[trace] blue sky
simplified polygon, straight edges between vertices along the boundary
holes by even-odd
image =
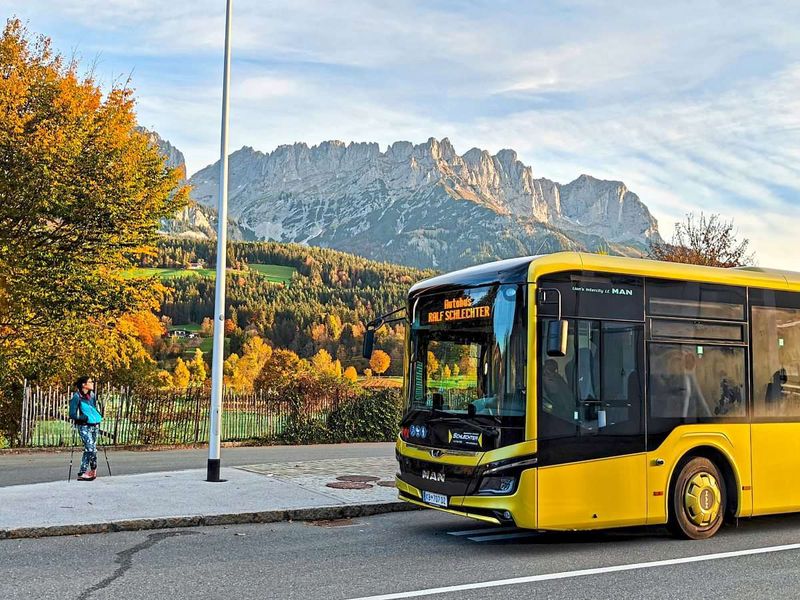
[[[700,209],[733,217],[742,234],[751,238],[760,265],[800,269],[800,246],[796,230],[800,209],[800,2],[676,1],[665,3],[578,0],[559,2],[484,1],[273,1],[235,0],[231,148],[249,145],[268,152],[278,145],[302,140],[311,144],[330,139],[380,142],[449,137],[460,154],[475,145],[493,151],[512,147],[536,175],[567,183],[582,173],[625,182],[654,212],[666,237],[683,213]],[[86,0],[0,0],[6,15],[17,14],[35,31],[50,35],[59,49],[93,63],[99,80],[105,84],[130,74],[137,92],[140,123],[156,130],[185,153],[190,173],[216,160],[218,151],[224,1]]]

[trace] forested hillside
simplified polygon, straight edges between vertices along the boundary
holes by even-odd
[[[408,288],[416,281],[431,276],[433,272],[373,261],[341,252],[292,244],[264,243],[232,243],[229,248],[227,299],[229,320],[226,326],[229,337],[229,353],[241,354],[246,340],[256,334],[274,348],[290,350],[302,358],[312,358],[324,349],[344,369],[351,365],[361,374],[369,364],[359,356],[365,322],[404,303]],[[169,275],[161,279],[166,289],[159,314],[173,328],[200,329],[209,334],[214,306],[214,277],[205,270],[190,270],[190,265],[214,268],[216,243],[181,239],[165,239],[158,243],[155,254],[140,257],[139,265],[157,275],[157,269],[169,269]],[[386,374],[400,374],[403,332],[400,326],[393,329],[384,328],[379,335],[379,346],[392,357]],[[267,274],[281,267],[292,275],[280,283]],[[169,351],[161,353],[160,359],[168,366],[170,355]],[[176,275],[175,269],[186,269]]]

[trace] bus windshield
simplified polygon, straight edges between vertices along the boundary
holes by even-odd
[[[526,346],[524,286],[506,284],[480,287],[421,296],[414,302],[411,336],[411,355],[408,409],[412,412],[425,411],[477,420],[488,416],[501,425],[504,416],[521,416],[525,414],[525,350]]]

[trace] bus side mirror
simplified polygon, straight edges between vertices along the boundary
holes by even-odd
[[[362,356],[367,359],[371,358],[373,351],[375,334],[375,330],[372,328],[367,328],[365,332],[362,350]]]
[[[562,320],[552,320],[548,322],[547,332],[546,349],[547,355],[551,357],[564,357],[567,353],[568,331],[568,320],[560,319]]]

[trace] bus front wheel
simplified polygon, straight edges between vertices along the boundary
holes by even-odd
[[[714,535],[723,523],[726,503],[725,481],[718,467],[710,460],[704,457],[694,457],[684,464],[678,473],[670,492],[670,515],[668,523],[669,528],[676,537],[692,539],[707,539]]]

